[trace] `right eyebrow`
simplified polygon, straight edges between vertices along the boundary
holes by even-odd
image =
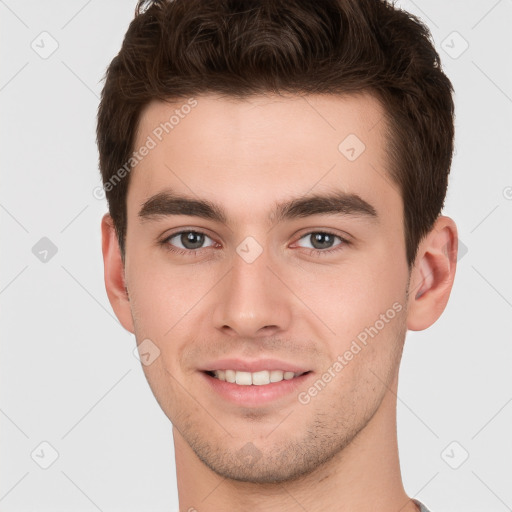
[[[138,214],[142,221],[149,220],[163,216],[178,215],[194,216],[215,221],[220,223],[227,224],[227,219],[224,210],[208,200],[202,199],[195,199],[183,196],[179,196],[168,191],[164,191],[156,194],[144,202],[141,209]]]

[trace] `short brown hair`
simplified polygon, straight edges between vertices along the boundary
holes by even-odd
[[[170,101],[204,93],[212,93],[241,98],[254,94],[277,93],[308,94],[345,94],[368,92],[378,98],[384,107],[388,134],[389,175],[400,188],[404,205],[404,226],[407,262],[411,266],[414,261],[419,242],[430,231],[444,204],[453,149],[454,127],[454,108],[451,83],[443,72],[428,28],[414,16],[382,0],[140,0],[119,52],[108,67],[98,112],[97,137],[100,171],[123,258],[127,224],[126,201],[130,173],[112,187],[112,177],[130,160],[141,111],[153,98]]]

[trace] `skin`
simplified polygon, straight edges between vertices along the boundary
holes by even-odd
[[[403,225],[403,206],[399,190],[389,178],[383,108],[372,96],[253,96],[242,101],[207,95],[197,97],[197,106],[132,170],[127,200],[126,256],[124,266],[110,216],[105,214],[102,223],[105,281],[109,300],[122,325],[136,336],[137,344],[148,338],[161,350],[157,359],[143,369],[156,399],[173,424],[180,511],[216,512],[227,510],[268,511],[412,511],[418,509],[403,490],[399,466],[396,431],[396,398],[399,365],[407,329],[423,330],[435,322],[446,306],[456,272],[457,230],[453,220],[442,215],[421,243],[412,270],[407,266]],[[353,340],[397,302],[402,309],[304,406],[293,393],[261,406],[234,406],[211,390],[200,370],[206,362],[226,357],[249,359],[271,357],[295,363],[312,371],[301,391],[306,391],[350,347]],[[269,217],[275,202],[334,190],[356,194],[374,207],[378,217],[322,214],[270,224]],[[147,199],[164,190],[208,200],[224,207],[228,224],[191,216],[172,215],[143,220],[137,214]],[[167,103],[149,103],[141,115],[135,147],[140,147],[158,124],[168,119],[184,102]],[[174,254],[168,247],[183,248],[179,235],[163,244],[157,243],[182,229],[201,231],[208,235],[196,256]],[[349,161],[337,148],[348,134],[355,134],[367,147],[355,161]],[[254,238],[264,250],[254,262],[248,264],[235,250],[248,235]],[[330,245],[312,255],[312,234],[327,230],[350,241],[345,245],[335,236]],[[248,445],[255,455],[251,463],[243,456]],[[340,251],[317,254],[341,247]]]

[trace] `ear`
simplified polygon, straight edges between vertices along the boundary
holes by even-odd
[[[124,266],[121,257],[120,249],[112,218],[109,214],[105,214],[102,219],[101,225],[102,237],[102,249],[104,265],[104,277],[106,290],[109,300],[114,312],[124,328],[134,334],[133,322],[128,293],[125,283]]]
[[[450,217],[439,216],[432,229],[420,243],[414,265],[411,271],[408,305],[407,328],[416,331],[425,329],[432,325],[440,316],[446,307],[452,287],[455,275],[457,259],[458,242],[456,225]]]

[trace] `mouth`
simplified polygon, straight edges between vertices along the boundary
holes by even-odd
[[[230,369],[223,370],[209,370],[205,371],[206,374],[218,380],[242,386],[264,386],[285,381],[289,381],[310,373],[310,371],[302,372],[294,372],[282,370],[263,370],[255,372],[241,371]]]
[[[296,372],[273,369],[274,370],[260,370],[253,372],[230,369],[217,369],[215,370],[204,370],[198,373],[203,376],[206,389],[213,393],[215,400],[220,399],[223,404],[228,403],[237,406],[236,410],[249,408],[253,410],[259,408],[279,403],[280,411],[288,403],[292,404],[297,400],[297,396],[301,389],[309,385],[308,381],[314,377],[314,371],[304,371]]]

